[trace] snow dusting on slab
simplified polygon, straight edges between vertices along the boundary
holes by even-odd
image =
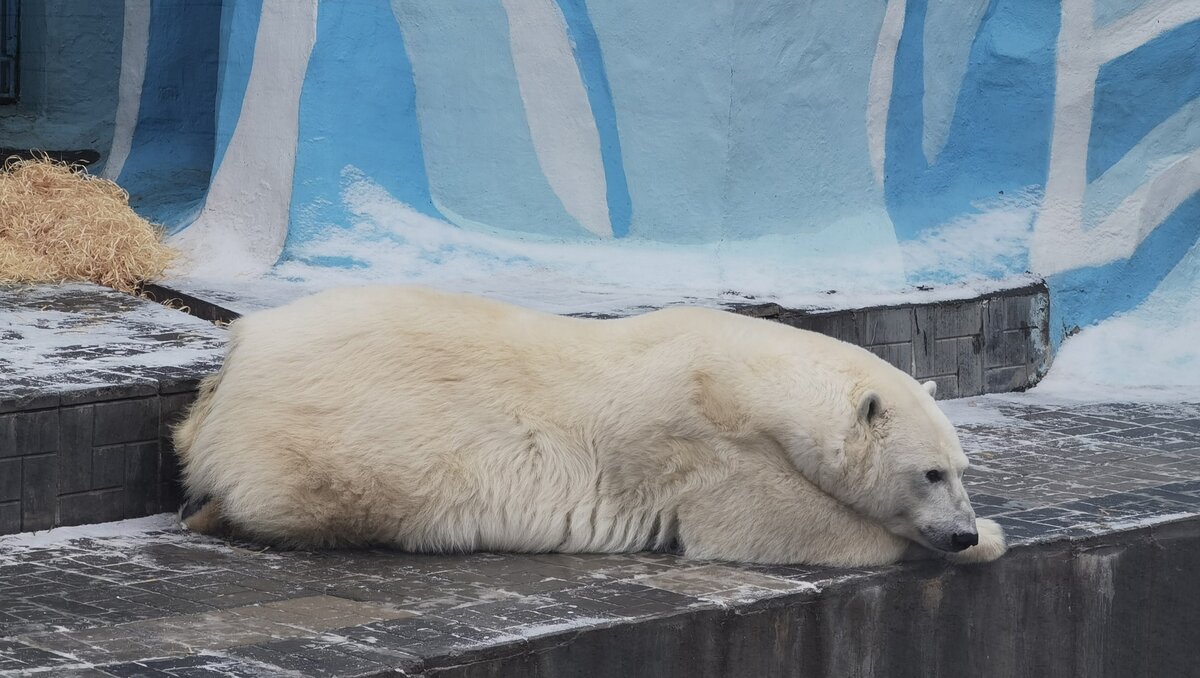
[[[982,397],[973,397],[940,401],[938,405],[955,426],[977,425],[996,426],[1003,426],[1010,420],[1010,416],[1001,411],[999,404],[1003,401]]]
[[[275,275],[252,279],[214,279],[198,277],[171,278],[161,283],[163,287],[199,298],[241,315],[283,305],[293,300],[331,288],[375,284],[418,284],[446,291],[475,294],[550,313],[588,315],[631,315],[669,306],[686,305],[717,307],[774,303],[789,309],[820,312],[888,306],[926,304],[967,299],[1041,282],[1032,276],[1013,277],[1007,279],[943,285],[929,289],[910,288],[896,291],[772,294],[761,296],[684,287],[658,287],[636,288],[610,284],[565,281],[536,271],[477,280],[467,277],[432,280],[378,272],[344,271],[337,269],[314,269],[319,275],[307,278],[283,279]]]
[[[202,376],[218,366],[225,341],[225,332],[212,324],[149,301],[90,284],[0,286],[0,372],[5,376],[0,383],[0,394],[32,391],[60,392],[114,384],[155,383],[165,374]]]
[[[178,519],[174,513],[164,513],[151,516],[107,523],[55,528],[54,529],[0,536],[0,551],[18,547],[33,548],[57,546],[83,539],[143,539],[152,533],[160,533],[164,531],[179,531]]]

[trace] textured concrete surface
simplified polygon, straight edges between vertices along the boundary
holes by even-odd
[[[67,284],[59,285],[0,285],[0,413],[62,402],[88,402],[107,399],[103,391],[117,387],[138,387],[141,391],[180,390],[220,365],[225,339],[224,331],[205,321],[143,299],[92,284]]]
[[[213,325],[152,302],[91,285],[5,287],[0,290],[0,534],[136,517],[173,509],[177,502],[176,469],[168,433],[170,422],[193,399],[197,380],[220,365],[226,333]]]
[[[940,399],[1023,390],[1036,384],[1049,366],[1049,298],[1045,283],[1035,282],[1022,286],[992,291],[972,298],[947,300],[919,294],[897,297],[905,301],[862,309],[790,308],[733,293],[722,299],[681,299],[672,302],[720,308],[826,334],[866,348],[917,379],[937,381]],[[228,322],[243,314],[283,305],[319,289],[278,280],[236,290],[180,279],[146,286],[147,291],[159,298],[179,299],[200,319]],[[588,317],[609,318],[645,313],[656,308],[631,302],[622,306],[619,297],[610,298],[606,312],[577,312],[597,300],[583,301],[575,294],[575,311],[564,311],[570,301],[492,296],[549,312]]]
[[[1053,404],[1016,395],[946,402],[974,465],[966,477],[980,514],[998,519],[1009,532],[1015,549],[994,565],[957,569],[934,560],[866,570],[694,562],[660,554],[597,556],[487,554],[428,556],[386,552],[280,552],[180,533],[166,516],[128,525],[94,526],[0,540],[0,676],[49,675],[112,676],[438,675],[443,676],[698,676],[709,675],[908,676],[1196,676],[1195,645],[1186,638],[1196,628],[1200,539],[1200,405]]]

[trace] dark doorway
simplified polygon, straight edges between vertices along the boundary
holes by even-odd
[[[18,97],[18,35],[19,31],[18,12],[19,0],[0,0],[0,104],[11,104],[16,102]]]

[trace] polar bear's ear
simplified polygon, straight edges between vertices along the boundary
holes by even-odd
[[[922,385],[925,391],[932,397],[936,398],[937,390],[937,385],[935,381],[930,380],[926,382]]]
[[[882,403],[879,395],[873,391],[866,391],[861,398],[858,407],[858,416],[860,421],[869,424],[873,423],[882,410]]]

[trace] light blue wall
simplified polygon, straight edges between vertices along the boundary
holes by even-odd
[[[319,0],[312,53],[293,55],[296,36],[262,31],[264,12],[300,7],[267,0],[223,0],[221,10],[157,0],[137,135],[123,180],[136,187],[134,176],[158,176],[160,187],[139,194],[139,208],[182,229],[205,199],[202,167],[221,168],[245,101],[299,112],[291,186],[270,187],[287,203],[288,223],[258,226],[286,230],[279,258],[337,267],[369,266],[360,256],[321,256],[319,244],[342,232],[411,242],[438,228],[463,235],[441,241],[426,263],[491,248],[499,257],[552,244],[623,263],[621,252],[663,252],[663,261],[711,259],[713,270],[747,270],[756,255],[772,264],[759,278],[806,279],[814,290],[854,287],[862,267],[841,265],[855,257],[899,269],[877,277],[898,289],[1042,274],[1051,282],[1055,338],[1076,325],[1090,324],[1138,304],[1197,241],[1200,225],[1200,128],[1200,12],[1134,0],[1085,0],[1095,21],[1052,2],[1017,0],[851,0],[835,3],[590,0],[462,0]],[[268,77],[249,92],[255,57],[304,58],[301,90],[288,92]],[[96,117],[112,116],[115,75],[110,44],[89,71],[99,81]],[[359,230],[385,198],[407,216]],[[682,275],[663,264],[662,285],[674,289]],[[83,30],[66,19],[53,19],[63,31]],[[183,24],[200,28],[171,37]],[[1071,67],[1094,62],[1094,73]],[[153,98],[175,88],[175,99]]]
[[[388,0],[364,0],[360,2],[324,3],[319,8],[317,32],[320,37],[311,56],[301,98],[300,129],[288,243],[305,242],[332,228],[345,228],[351,225],[340,195],[348,178],[342,175],[348,165],[375,179],[395,197],[428,215],[440,216],[431,200],[416,110],[415,87],[403,37]],[[345,60],[347,54],[355,54],[357,59]]]
[[[218,47],[222,8],[221,0],[190,0],[181,4],[174,0],[152,0],[151,5],[149,40],[147,48],[145,76],[138,108],[138,118],[129,153],[117,181],[129,192],[132,206],[147,218],[177,229],[187,224],[202,207],[214,161],[215,105],[217,89]]]
[[[106,149],[111,140],[118,94],[115,86],[120,70],[123,21],[122,0],[38,0],[21,2],[20,41],[20,99],[17,105],[0,105],[0,147],[33,148],[52,150]]]

